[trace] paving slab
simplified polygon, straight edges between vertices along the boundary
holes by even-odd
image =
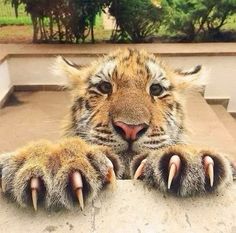
[[[113,192],[109,187],[92,203],[86,203],[85,211],[81,212],[77,207],[71,211],[64,210],[49,212],[41,208],[36,213],[31,209],[22,209],[11,201],[0,195],[0,233],[47,232],[59,233],[63,232],[124,233],[143,232],[141,233],[178,232],[198,233],[207,232],[218,233],[222,232],[236,233],[236,187],[235,183],[222,193],[201,197],[179,198],[169,195],[164,195],[157,190],[149,189],[140,181],[124,180],[118,182],[117,187]],[[67,92],[17,92],[8,105],[0,110],[0,152],[11,151],[31,140],[46,138],[54,141],[58,139],[60,134],[60,122],[67,110],[69,96]],[[227,130],[201,96],[198,94],[189,96],[186,104],[189,117],[187,124],[191,125],[190,140],[199,145],[210,145],[230,154],[231,158],[235,158],[236,146]]]

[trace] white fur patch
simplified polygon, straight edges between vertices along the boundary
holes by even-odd
[[[149,60],[146,64],[152,76],[152,78],[150,84],[151,86],[154,83],[159,83],[164,87],[167,89],[170,85],[170,81],[169,80],[165,78],[165,72],[160,66],[160,65],[154,62]],[[149,90],[149,85],[148,88]]]
[[[109,81],[111,79],[112,75],[113,72],[116,66],[116,62],[114,60],[110,60],[102,64],[101,65],[98,69],[95,75],[91,77],[91,80],[90,78],[92,84],[96,84],[100,82],[101,80],[105,81]]]
[[[149,70],[153,77],[154,78],[156,79],[164,77],[165,73],[163,69],[160,66],[160,65],[150,60],[146,62],[146,64]]]

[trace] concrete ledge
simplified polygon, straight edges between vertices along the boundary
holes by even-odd
[[[2,108],[7,101],[10,96],[11,96],[14,91],[14,87],[11,87],[11,88],[1,100],[0,98],[0,108]]]
[[[90,56],[99,55],[105,54],[115,49],[129,47],[129,48],[144,49],[155,54],[162,56],[196,56],[203,55],[212,56],[223,55],[228,56],[236,54],[236,43],[168,43],[154,43],[150,44],[85,44],[79,45],[45,44],[0,44],[0,63],[5,60],[7,56],[34,55],[54,55],[61,54],[74,55],[72,54],[81,55],[86,55]]]
[[[14,85],[16,86],[12,86],[11,88],[1,100],[0,98],[0,110],[3,107],[15,90],[16,91],[35,91],[64,91],[68,89],[65,86],[61,85]]]
[[[62,91],[67,90],[65,89],[67,88],[62,85],[15,85],[14,87],[14,91]]]
[[[229,112],[230,115],[236,119],[236,112]]]
[[[230,99],[228,98],[205,98],[206,102],[210,105],[221,105],[226,109],[227,109]]]
[[[94,233],[127,233],[140,232],[144,233],[165,232],[189,232],[193,233],[198,232],[200,233],[207,232],[217,233],[221,232],[236,233],[235,215],[236,203],[236,186],[234,185],[223,194],[209,195],[203,197],[185,198],[178,198],[171,195],[165,195],[156,190],[149,189],[140,181],[133,181],[127,180],[125,181],[118,181],[117,189],[113,192],[107,188],[107,190],[102,192],[95,202],[86,204],[85,210],[82,213],[75,202],[75,209],[71,211],[48,212],[42,209],[35,213],[32,209],[24,209],[18,208],[12,201],[7,202],[6,198],[0,197],[0,215],[1,233],[6,233],[19,232],[17,233],[29,232],[40,233],[44,232],[63,233],[67,232]]]
[[[163,60],[173,68],[178,68],[182,67],[187,69],[197,64],[201,64],[205,67],[204,71],[206,76],[209,76],[209,83],[207,83],[204,96],[207,98],[221,97],[219,98],[230,96],[230,99],[228,107],[228,112],[235,112],[236,108],[236,97],[233,85],[235,71],[236,43],[223,43],[167,44],[154,44],[88,44],[80,45],[30,44],[26,45],[22,44],[18,44],[0,45],[0,58],[3,54],[9,58],[7,62],[9,66],[9,71],[13,86],[14,85],[28,85],[59,84],[66,84],[66,80],[63,78],[58,79],[54,76],[50,75],[49,67],[53,62],[56,55],[60,54],[77,63],[82,65],[90,63],[93,60],[102,55],[119,48],[128,47],[147,50],[161,56]]]

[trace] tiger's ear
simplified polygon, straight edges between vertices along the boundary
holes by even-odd
[[[67,77],[69,85],[70,86],[73,88],[74,86],[78,86],[79,84],[83,83],[84,79],[83,71],[83,66],[80,66],[68,60],[61,56],[58,56],[53,66],[53,73],[58,76]]]
[[[202,68],[202,66],[200,65],[198,65],[188,70],[179,69],[175,69],[174,72],[175,73],[179,75],[186,76],[191,76],[196,74],[200,72]]]
[[[206,70],[202,68],[201,64],[196,66],[188,70],[179,69],[175,69],[174,71],[175,79],[176,86],[180,89],[186,89],[184,90],[191,89],[200,89],[204,87],[206,83]]]

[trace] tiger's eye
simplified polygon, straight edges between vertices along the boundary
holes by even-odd
[[[97,87],[99,91],[103,93],[104,94],[111,94],[112,92],[112,87],[111,83],[103,81],[99,83]]]
[[[164,90],[163,91],[163,87],[159,84],[152,84],[150,87],[150,95],[154,96],[158,96],[162,94]]]

